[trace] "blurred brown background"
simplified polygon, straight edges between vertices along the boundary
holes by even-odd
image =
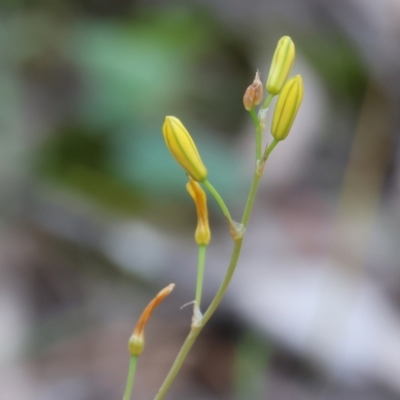
[[[400,86],[400,0],[345,0],[151,1],[117,0],[1,0],[0,7],[0,400],[101,400],[122,398],[128,365],[127,341],[143,307],[161,288],[174,281],[177,288],[155,313],[146,331],[146,349],[139,361],[133,399],[153,399],[188,330],[191,310],[179,307],[194,299],[197,253],[192,234],[196,223],[194,207],[184,187],[187,178],[166,150],[160,129],[165,115],[178,115],[193,136],[210,173],[210,181],[219,189],[235,218],[239,221],[253,169],[254,136],[250,119],[243,108],[242,96],[258,67],[265,81],[275,44],[282,35],[292,36],[298,54],[292,74],[302,73],[305,87],[304,101],[290,136],[271,155],[246,238],[241,260],[226,298],[195,346],[170,393],[168,399],[266,399],[271,400],[400,399],[400,172],[398,143]],[[204,306],[211,300],[224,274],[232,245],[223,217],[214,201],[209,199],[213,238],[207,257]]]

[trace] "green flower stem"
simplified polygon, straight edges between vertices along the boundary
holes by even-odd
[[[201,306],[202,288],[203,286],[204,268],[207,245],[199,245],[198,254],[198,269],[197,274],[196,293],[195,300],[198,307],[200,310]]]
[[[136,356],[131,356],[130,360],[130,364],[128,374],[127,382],[125,392],[123,399],[124,400],[130,400],[134,381],[138,357]]]
[[[239,258],[243,242],[243,238],[242,238],[235,241],[234,247],[226,274],[215,296],[203,317],[201,322],[201,326],[192,326],[190,332],[182,346],[168,374],[158,392],[154,400],[160,400],[164,399],[191,348],[202,329],[211,317],[217,308],[225,294],[236,268],[237,263]],[[261,176],[256,172],[254,175],[251,187],[242,218],[242,223],[246,228],[249,221]],[[276,144],[271,143],[269,152],[267,148],[268,156],[276,145]]]
[[[277,139],[274,139],[269,146],[266,147],[262,158],[263,161],[266,162],[269,156],[272,151],[276,146],[279,142]]]
[[[158,392],[154,400],[160,400],[164,399],[174,380],[187,356],[197,337],[201,331],[202,327],[192,327],[175,360],[168,374]]]
[[[225,276],[215,296],[207,310],[204,315],[202,321],[203,326],[207,323],[217,308],[226,292],[236,268],[237,263],[239,258],[242,246],[243,241],[243,237],[236,241],[233,249],[229,265]],[[246,228],[250,218],[252,209],[257,191],[261,176],[255,173],[253,179],[252,185],[249,194],[243,216],[241,221],[245,228]]]
[[[194,343],[201,330],[215,311],[222,299],[226,291],[236,267],[242,246],[243,238],[236,241],[234,247],[228,269],[224,279],[217,293],[202,319],[201,326],[199,327],[192,327],[190,332],[174,362],[167,376],[154,400],[163,400],[173,382],[187,355]],[[252,187],[254,193],[258,184],[259,178],[255,177]],[[250,210],[250,206],[246,209]]]
[[[222,198],[217,191],[211,184],[208,180],[206,180],[202,182],[204,185],[206,187],[216,200],[221,208],[223,213],[228,220],[231,221],[232,219],[230,215],[229,211]]]
[[[256,157],[257,165],[259,162],[262,158],[262,134],[264,126],[263,127],[262,122],[259,117],[256,113],[254,107],[252,107],[249,111],[251,117],[255,128],[256,138],[255,142],[256,144]],[[266,111],[268,108],[274,96],[273,94],[269,93],[267,97],[260,110],[261,111]]]
[[[274,96],[273,94],[269,93],[261,108],[264,109],[268,109],[269,106]]]
[[[255,111],[255,109],[253,106],[249,111],[251,117],[254,125],[256,128],[259,122],[258,117]]]
[[[252,107],[249,111],[250,114],[255,128],[256,138],[255,142],[256,144],[256,158],[257,162],[261,159],[262,151],[262,128],[258,117],[255,111],[254,107]]]

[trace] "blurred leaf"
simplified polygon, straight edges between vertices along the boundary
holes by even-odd
[[[355,48],[353,48],[349,42],[337,36],[332,37],[312,35],[300,42],[299,46],[318,71],[334,93],[349,98],[358,103],[364,94],[367,82],[367,72],[363,63]]]
[[[208,32],[205,26],[197,23],[193,16],[183,13],[178,14],[168,13],[161,17],[156,15],[153,19],[147,20],[146,24],[136,21],[131,25],[100,22],[82,23],[76,27],[68,52],[82,70],[87,82],[86,95],[82,102],[81,117],[95,126],[108,126],[117,124],[122,121],[128,121],[133,118],[144,119],[152,117],[155,109],[163,107],[181,96],[189,79],[189,62],[207,43]]]
[[[102,204],[125,213],[134,213],[143,203],[142,199],[135,189],[123,183],[119,177],[113,176],[107,168],[110,145],[106,136],[102,135],[89,135],[85,130],[77,128],[69,128],[49,140],[40,153],[40,171],[46,177],[68,186],[94,198]]]
[[[64,175],[68,173],[68,169],[72,166],[77,165],[99,171],[100,172],[105,172],[107,152],[109,144],[107,138],[103,135],[90,135],[83,128],[71,127],[63,130],[49,139],[43,148],[40,168],[46,175],[62,179]]]

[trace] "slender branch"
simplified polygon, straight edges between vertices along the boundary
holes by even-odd
[[[236,268],[237,262],[239,258],[243,241],[243,237],[235,242],[228,268],[225,276],[215,296],[203,317],[203,325],[206,324],[213,314],[220,303],[229,285]],[[246,229],[250,217],[256,194],[259,183],[261,177],[255,172],[253,179],[252,184],[246,204],[242,219],[242,223]]]
[[[137,362],[138,358],[135,356],[131,356],[130,360],[130,364],[128,374],[127,382],[123,400],[130,400],[134,381],[136,369]]]
[[[208,180],[206,180],[202,182],[204,185],[209,191],[211,193],[218,203],[225,216],[229,221],[232,220],[228,209],[225,203],[222,198],[217,191],[211,184]]]
[[[258,116],[256,113],[254,107],[249,110],[250,115],[252,119],[255,128],[256,138],[255,142],[256,144],[256,162],[257,164],[261,161],[262,157],[262,134],[264,127],[266,115],[270,104],[274,96],[274,95],[269,93],[262,106],[259,111]]]
[[[269,93],[261,108],[263,110],[269,109],[268,108],[274,96],[273,94]]]
[[[278,140],[274,139],[270,145],[266,147],[262,158],[263,162],[266,162],[270,154],[279,142]]]
[[[255,137],[256,151],[256,159],[257,163],[261,158],[262,154],[262,128],[258,117],[255,111],[254,107],[252,107],[249,111],[251,117],[255,128],[256,138]]]
[[[254,125],[256,128],[258,124],[258,117],[255,111],[255,109],[253,106],[249,111],[251,117]]]
[[[177,374],[186,358],[187,355],[194,343],[197,337],[201,331],[202,327],[192,327],[190,332],[182,346],[168,374],[158,392],[154,400],[163,400],[170,388],[170,387],[175,379]]]
[[[205,245],[199,245],[198,258],[197,283],[196,281],[196,293],[195,300],[197,305],[199,309],[201,309],[201,305],[202,289],[203,285],[204,269],[205,259],[207,246]]]
[[[163,400],[181,367],[187,355],[194,343],[197,337],[202,329],[211,317],[217,308],[225,294],[236,268],[243,242],[243,238],[242,238],[235,241],[234,247],[226,274],[215,296],[207,310],[203,316],[201,323],[201,326],[192,326],[191,330],[184,343],[160,389],[154,400]],[[246,227],[249,221],[261,176],[255,172],[243,215],[242,220],[242,224]],[[269,155],[275,147],[277,143],[272,142],[270,146],[265,150]]]

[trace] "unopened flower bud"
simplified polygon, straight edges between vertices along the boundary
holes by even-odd
[[[132,357],[133,356],[138,356],[143,352],[145,342],[144,337],[144,329],[152,313],[157,306],[171,293],[174,288],[175,284],[171,284],[159,292],[156,296],[147,306],[144,310],[139,319],[136,325],[133,333],[129,340],[128,345],[128,349]]]
[[[145,343],[144,339],[144,335],[139,336],[133,335],[132,335],[129,340],[128,345],[128,349],[131,356],[135,356],[137,357],[143,352]]]
[[[258,70],[257,72],[253,82],[246,90],[243,99],[243,103],[246,110],[248,111],[255,106],[261,103],[261,102],[263,98],[263,85],[260,79],[260,75]]]
[[[189,181],[186,186],[188,192],[194,201],[195,203],[197,214],[198,219],[197,226],[195,233],[195,240],[198,245],[208,245],[211,239],[211,234],[209,226],[206,194],[199,184],[189,177]]]
[[[205,180],[207,176],[207,171],[201,159],[194,142],[189,133],[178,118],[171,116],[166,116],[162,129],[165,141],[168,148],[176,160],[185,170],[193,180],[201,182]]]
[[[279,40],[275,51],[273,57],[267,81],[266,86],[268,92],[274,95],[278,94],[281,90],[288,76],[294,62],[295,56],[295,47],[293,42],[289,36],[284,36]]]
[[[278,98],[276,106],[274,111],[271,129],[272,136],[279,141],[285,139],[288,135],[294,121],[303,98],[303,83],[301,75],[297,75],[286,82]]]

